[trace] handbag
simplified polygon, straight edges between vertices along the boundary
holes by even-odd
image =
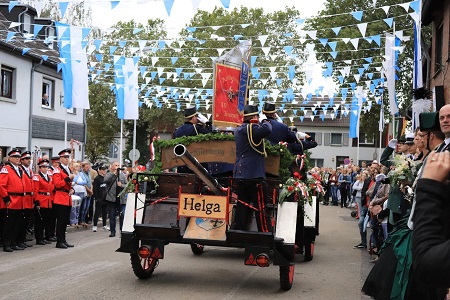
[[[357,190],[353,190],[352,192],[352,196],[356,196],[357,194]]]

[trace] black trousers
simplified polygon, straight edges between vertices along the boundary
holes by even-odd
[[[22,212],[22,217],[20,218],[19,225],[19,231],[18,242],[25,242],[27,241],[26,236],[30,221],[33,210],[31,209],[23,209]]]
[[[266,205],[267,195],[265,183],[260,183],[253,181],[245,181],[243,180],[238,182],[236,192],[238,196],[238,199],[247,204],[251,205],[257,209],[257,211],[238,201],[236,208],[234,222],[234,229],[239,230],[247,230],[254,211],[259,232],[270,232],[272,229],[271,219]]]
[[[35,208],[34,210],[35,224],[35,235],[36,241],[40,241],[45,239],[49,240],[52,236],[54,232],[54,226],[53,228],[51,223],[52,213],[52,209],[50,208],[40,208],[39,210]]]
[[[95,209],[93,221],[93,226],[97,226],[98,222],[98,219],[101,213],[103,227],[107,226],[106,225],[107,214],[108,206],[105,202],[97,200],[95,200]]]
[[[3,216],[0,218],[4,220],[3,225],[2,239],[3,243],[3,247],[9,247],[17,243],[19,236],[19,223],[23,217],[22,210],[14,209],[1,209],[0,214]]]
[[[66,241],[66,228],[69,223],[70,218],[71,206],[67,206],[56,204],[54,204],[53,207],[55,213],[56,221],[56,234],[57,242],[62,242]]]

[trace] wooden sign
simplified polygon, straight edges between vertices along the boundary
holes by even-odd
[[[236,160],[236,146],[234,141],[206,141],[188,144],[186,147],[190,154],[196,158],[200,163],[217,162],[229,163],[234,164]],[[186,165],[181,159],[176,157],[173,151],[173,146],[168,148],[162,148],[161,155],[162,169],[168,169],[179,166]],[[266,172],[277,177],[279,175],[280,157],[269,155],[266,158]]]
[[[187,217],[208,218],[226,220],[228,213],[228,196],[199,195],[201,194],[190,194],[180,193],[178,207],[178,217]]]

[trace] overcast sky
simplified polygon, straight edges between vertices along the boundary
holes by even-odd
[[[124,0],[112,10],[109,1],[93,1],[91,5],[93,14],[93,25],[102,28],[106,28],[110,27],[119,21],[129,21],[133,19],[139,23],[146,23],[147,19],[160,18],[165,20],[170,36],[173,36],[189,23],[190,19],[194,16],[195,12],[192,5],[192,0],[175,0],[172,8],[170,18],[167,14],[163,1],[134,0],[128,1]],[[230,9],[241,6],[254,7],[263,7],[266,12],[272,12],[278,10],[282,10],[285,6],[294,7],[300,11],[302,18],[306,18],[317,14],[317,12],[324,8],[324,0],[230,0]],[[215,6],[223,7],[222,3],[218,0],[201,0],[199,8],[203,10],[212,11]]]

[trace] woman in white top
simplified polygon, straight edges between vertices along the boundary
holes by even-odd
[[[366,174],[365,173],[361,173],[356,176],[356,180],[352,187],[353,191],[356,191],[355,199],[358,207],[358,216],[361,216],[362,212],[361,192],[362,189],[364,185],[364,182],[366,178]]]

